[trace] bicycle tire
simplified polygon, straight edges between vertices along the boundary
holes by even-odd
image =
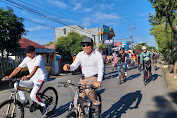
[[[21,114],[21,116],[16,118],[24,118],[24,108],[21,102],[17,100],[16,103],[17,107],[15,107],[21,110],[19,110]],[[10,104],[11,105],[14,101],[14,99],[8,99],[10,100],[6,100],[0,104],[0,110],[1,112],[2,107],[8,104]],[[4,118],[12,118],[9,116],[7,117],[6,115]],[[1,115],[1,113],[0,113],[0,117],[3,118]],[[14,118],[14,116],[12,117]]]
[[[75,111],[70,111],[66,116],[66,118],[77,118],[77,115]]]
[[[96,96],[98,101],[101,103],[100,106],[100,112],[99,110],[100,114],[100,118],[101,117],[102,107],[102,102],[101,95],[100,94],[96,92]]]
[[[100,102],[99,109],[100,117],[98,118],[101,118],[102,106],[102,102],[101,95],[97,92],[95,92],[96,96],[96,99]],[[89,118],[92,118],[93,116],[93,112],[90,112],[90,114]],[[94,103],[90,103],[92,104]],[[92,106],[93,105],[91,105],[91,106]]]
[[[47,88],[43,91],[41,95],[41,99],[48,105],[49,105],[49,108],[50,112],[49,110],[48,114],[53,112],[55,109],[57,105],[58,101],[58,95],[56,89],[52,87],[49,87]],[[50,103],[48,103],[49,97],[50,97],[52,96],[48,96],[44,94],[48,91],[51,90],[54,92],[56,101],[55,101],[54,105],[55,104],[51,110],[50,105]],[[47,98],[48,99],[45,98],[46,96]],[[44,97],[44,95],[45,95],[45,96]]]

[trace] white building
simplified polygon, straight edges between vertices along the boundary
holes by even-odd
[[[100,28],[94,28],[88,29],[84,27],[82,27],[78,25],[73,25],[71,26],[67,26],[55,28],[56,39],[61,37],[62,36],[67,36],[69,32],[74,31],[80,34],[80,35],[84,35],[93,39],[93,41],[95,41],[98,47],[99,42],[100,44],[102,40],[102,39],[100,35],[97,33],[100,32],[104,29]]]

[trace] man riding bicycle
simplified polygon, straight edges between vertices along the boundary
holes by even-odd
[[[149,51],[147,51],[147,47],[146,46],[142,46],[142,51],[140,55],[140,61],[142,65],[143,63],[143,69],[145,69],[145,64],[149,65],[149,67],[150,77],[152,75],[151,68],[151,61],[152,53]]]
[[[121,48],[119,53],[118,56],[119,61],[118,62],[118,77],[116,78],[119,78],[120,70],[121,65],[122,66],[125,72],[126,73],[124,73],[126,77],[127,75],[126,69],[127,59],[127,55],[124,51],[124,48]]]
[[[70,65],[69,64],[65,64],[63,68],[66,71],[73,71],[78,68],[79,65],[83,66],[82,67],[82,73],[83,75],[81,79],[80,80],[79,84],[92,84],[96,87],[100,87],[101,86],[104,70],[104,65],[102,55],[101,53],[93,48],[93,41],[91,38],[87,37],[85,37],[84,39],[83,37],[82,43],[81,41],[83,51],[77,54],[75,61]],[[95,111],[93,115],[96,117],[100,117],[99,109],[101,104],[97,99],[96,101],[96,96],[94,90],[86,89],[86,90],[81,92],[80,95],[80,97],[84,98],[86,94],[89,99],[90,99],[94,106],[93,106],[95,109]]]
[[[11,78],[16,75],[16,74],[22,70],[22,68],[27,67],[29,67],[28,68],[30,75],[29,75],[22,77],[21,81],[19,82],[19,86],[24,87],[29,87],[33,86],[33,88],[30,94],[30,98],[35,102],[40,105],[43,109],[42,114],[40,115],[44,116],[46,115],[49,109],[49,105],[48,107],[42,100],[38,94],[40,90],[44,84],[47,79],[47,70],[46,72],[44,61],[42,56],[40,55],[36,55],[35,50],[36,49],[32,46],[28,46],[26,49],[26,56],[19,66],[8,76],[6,76],[1,80],[4,81],[7,79]],[[26,97],[26,96],[23,91],[19,90],[18,92],[21,100],[23,100],[23,104],[24,108],[28,103],[29,105],[29,101]],[[16,82],[14,85],[15,89],[17,87]]]

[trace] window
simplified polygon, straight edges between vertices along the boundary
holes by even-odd
[[[66,36],[66,28],[64,28],[63,31]]]
[[[94,42],[95,40],[95,35],[92,35],[93,39]]]

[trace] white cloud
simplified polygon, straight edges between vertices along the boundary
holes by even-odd
[[[64,3],[64,2],[57,0],[48,0],[49,3],[63,9],[66,9],[68,7],[67,4]]]
[[[35,22],[43,23],[47,22],[41,19],[36,19],[38,18],[31,17],[30,19]]]
[[[92,11],[92,8],[84,8],[83,10],[84,12],[88,12]]]
[[[112,10],[114,6],[114,4],[111,4],[107,5],[109,4],[105,4],[101,3],[103,4],[98,4],[98,8],[101,10]]]
[[[118,23],[117,20],[121,18],[114,14],[106,14],[99,12],[98,12],[96,13],[90,17],[86,17],[82,19],[82,26],[88,27],[89,26],[93,23],[98,23],[107,25],[116,27],[117,25],[118,27]]]
[[[85,17],[87,18],[83,18],[82,21],[83,21],[82,26],[86,27],[91,25],[91,20],[92,22],[91,18]]]
[[[29,32],[41,30],[51,29],[49,27],[39,26],[35,26],[37,27],[26,28]]]
[[[148,17],[148,14],[151,12],[142,12],[137,15],[143,17]]]
[[[99,12],[98,12],[94,15],[94,19],[95,21],[99,21],[112,20],[110,21],[115,20],[117,20],[121,18],[116,15],[112,13],[110,14],[106,14]]]
[[[80,3],[74,3],[73,2],[74,6],[73,10],[75,11],[81,8],[82,6],[82,4]]]

